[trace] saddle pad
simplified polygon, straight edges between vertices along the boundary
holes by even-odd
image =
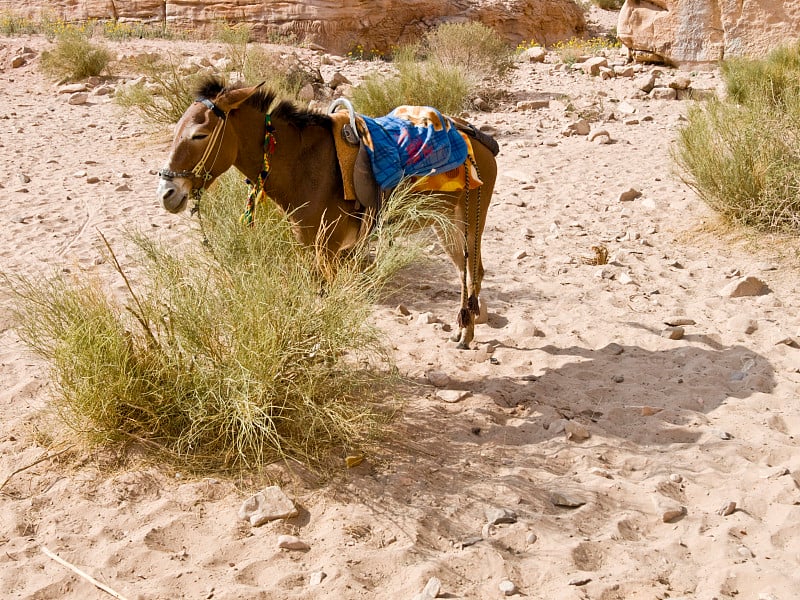
[[[468,145],[451,120],[432,107],[400,106],[384,117],[372,118],[359,115],[356,120],[357,129],[362,142],[369,152],[376,180],[383,191],[392,189],[406,176],[426,176],[456,169],[466,161],[468,154]]]

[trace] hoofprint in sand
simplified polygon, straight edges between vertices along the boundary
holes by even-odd
[[[22,347],[3,308],[0,333],[0,582],[3,598],[80,599],[110,596],[43,552],[44,547],[127,598],[159,599],[194,598],[414,598],[435,577],[441,597],[484,599],[504,596],[569,599],[737,598],[790,600],[800,588],[800,464],[797,395],[800,363],[797,274],[785,244],[742,243],[706,227],[714,218],[676,175],[669,153],[688,101],[651,99],[638,90],[635,76],[604,79],[545,63],[522,63],[508,86],[514,101],[494,113],[471,112],[471,121],[494,130],[501,145],[500,173],[483,244],[489,324],[477,326],[475,350],[457,351],[447,337],[459,283],[437,244],[431,245],[432,260],[405,275],[403,290],[377,308],[376,318],[391,341],[400,371],[419,385],[407,399],[382,452],[323,484],[296,468],[277,467],[256,482],[192,477],[133,458],[121,470],[110,452],[59,455],[38,423],[49,396],[47,367]],[[174,242],[186,240],[191,218],[167,215],[154,201],[155,173],[166,156],[170,131],[154,133],[133,114],[125,114],[106,96],[90,93],[85,104],[73,104],[38,72],[35,58],[14,69],[8,61],[23,44],[39,52],[49,45],[41,38],[0,39],[0,221],[3,233],[0,266],[4,272],[31,274],[62,270],[95,272],[121,290],[102,254],[98,230],[127,258],[122,241],[126,228],[143,227]],[[254,527],[238,514],[243,501],[269,483],[278,484],[296,506],[299,516]],[[737,297],[724,287],[748,275],[769,286],[761,295]],[[567,106],[599,115],[592,123],[607,135],[563,135],[582,126]],[[665,68],[663,77],[688,76],[695,88],[712,90],[720,82],[715,72],[676,73]],[[321,67],[327,80],[339,69],[354,82],[370,64],[334,61]],[[121,43],[118,52],[176,49],[176,42]],[[308,550],[279,548],[281,535],[297,536]],[[179,48],[199,57],[213,52],[212,46],[186,43]],[[543,107],[516,110],[515,102],[533,100]],[[606,249],[608,264],[591,264]]]

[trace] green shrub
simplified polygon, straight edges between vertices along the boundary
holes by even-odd
[[[2,13],[0,16],[0,33],[7,36],[24,35],[38,33],[39,28],[35,22],[27,18],[8,13]]]
[[[85,32],[79,28],[68,27],[60,31],[56,37],[56,45],[53,50],[42,52],[40,64],[44,72],[58,80],[78,80],[102,74],[107,68],[111,60],[111,53],[104,47],[93,44]]]
[[[177,248],[138,234],[133,236],[140,258],[124,269],[110,253],[129,292],[126,304],[111,300],[112,294],[88,275],[62,275],[43,281],[22,277],[11,281],[17,332],[30,347],[50,362],[55,389],[54,405],[66,423],[95,443],[137,442],[194,469],[252,467],[288,457],[319,468],[369,444],[393,411],[394,386],[398,381],[376,329],[368,323],[373,304],[396,271],[417,256],[419,245],[389,239],[430,219],[430,197],[401,191],[388,201],[385,224],[374,233],[375,260],[366,262],[370,245],[358,246],[352,255],[337,262],[335,274],[326,280],[323,295],[313,252],[296,244],[286,218],[267,206],[260,206],[252,229],[238,223],[245,190],[239,180],[227,175],[203,198],[202,229],[207,239],[205,252],[199,242]]]
[[[778,49],[763,61],[743,60],[725,61],[722,71],[729,93],[726,100],[712,100],[703,105],[697,105],[688,113],[688,123],[680,132],[673,154],[683,173],[684,179],[708,205],[729,222],[767,230],[800,232],[800,91],[799,68],[800,47]]]

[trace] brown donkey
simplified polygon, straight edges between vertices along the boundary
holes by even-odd
[[[363,234],[364,209],[352,201],[345,200],[342,176],[335,148],[332,119],[329,115],[299,108],[290,102],[277,100],[275,94],[260,87],[224,86],[219,80],[209,79],[198,88],[198,100],[191,105],[179,120],[167,164],[159,173],[158,198],[168,212],[177,213],[185,209],[190,197],[197,197],[219,176],[233,166],[252,182],[262,184],[264,193],[289,214],[297,240],[306,245],[313,245],[322,230],[327,251],[334,254],[353,246]],[[478,297],[484,272],[481,257],[481,239],[497,173],[494,153],[482,143],[472,140],[476,168],[483,185],[476,189],[457,192],[437,192],[445,207],[446,214],[464,235],[439,236],[461,277],[461,306],[458,315],[458,331],[453,337],[459,348],[467,349],[474,336],[475,317],[480,313]]]

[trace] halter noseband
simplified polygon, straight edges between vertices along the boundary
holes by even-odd
[[[195,100],[195,103],[200,103],[207,107],[213,114],[219,118],[213,129],[203,154],[198,162],[193,169],[176,172],[168,169],[161,169],[157,174],[163,179],[170,181],[176,178],[190,178],[195,177],[201,179],[203,183],[195,192],[201,191],[206,182],[212,178],[212,174],[206,169],[206,164],[226,124],[227,113],[223,111],[210,99],[201,97]]]

